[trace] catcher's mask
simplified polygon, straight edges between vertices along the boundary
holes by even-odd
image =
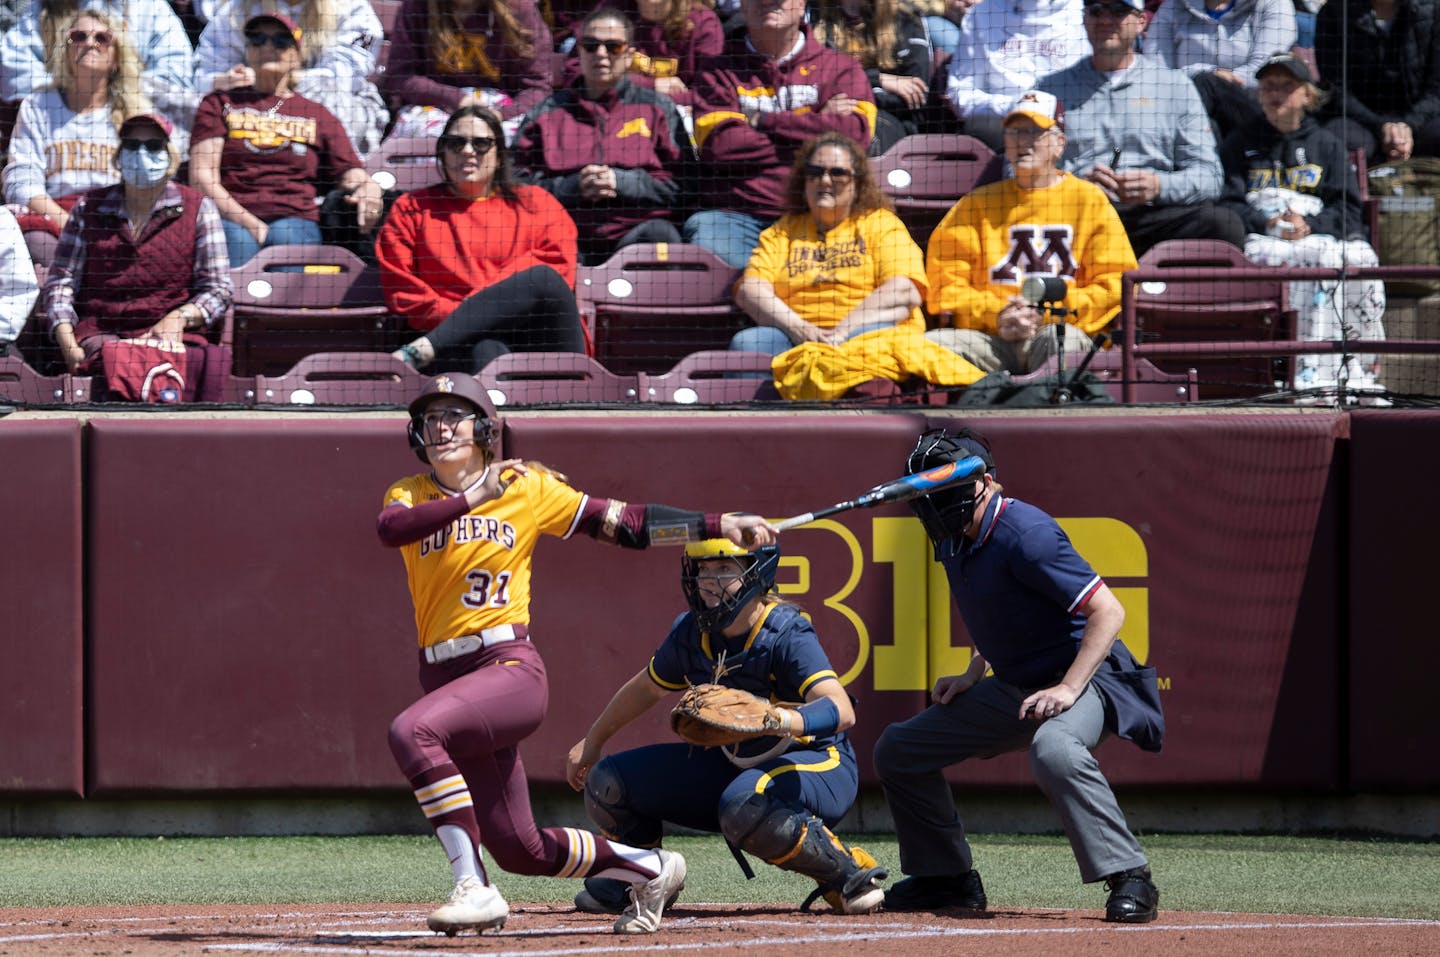
[[[962,533],[972,521],[976,502],[975,483],[966,482],[956,486],[913,499],[910,504],[938,551],[939,543]],[[987,474],[995,476],[995,466],[987,442],[966,430],[952,434],[941,428],[923,432],[907,461],[907,474],[914,474],[973,456],[978,457],[984,462]]]
[[[726,538],[716,538],[687,545],[682,560],[682,588],[701,631],[718,633],[730,625],[743,607],[755,598],[765,595],[774,585],[780,552],[778,545],[759,546],[749,549],[736,545]],[[719,603],[712,607],[706,603],[700,584],[703,562],[730,558],[742,567],[739,589],[732,594],[726,587],[719,590]]]
[[[430,404],[442,398],[454,398],[470,406],[474,413],[473,441],[477,448],[490,452],[497,433],[497,414],[483,386],[472,375],[458,374],[437,374],[424,388],[421,393],[409,406],[410,421],[407,430],[409,445],[423,464],[429,464],[426,447],[440,444],[437,436],[426,432],[425,413]]]

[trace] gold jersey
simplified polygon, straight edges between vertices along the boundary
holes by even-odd
[[[574,530],[588,497],[542,469],[531,469],[527,475],[516,475],[504,495],[467,513],[436,532],[401,547],[414,608],[420,647],[505,624],[528,624],[532,554],[541,534],[568,537]],[[384,507],[411,507],[456,494],[441,488],[430,474],[417,474],[399,480],[385,492]]]

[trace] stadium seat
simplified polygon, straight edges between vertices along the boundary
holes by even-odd
[[[587,355],[567,352],[513,352],[498,357],[486,365],[477,376],[496,406],[574,403],[626,403],[638,401],[638,380],[632,375],[616,375]]]
[[[576,299],[598,358],[611,371],[624,374],[665,372],[684,357],[696,351],[726,348],[733,334],[750,323],[748,319],[733,303],[733,286],[740,273],[703,246],[659,243],[624,246],[603,264],[578,270]]]
[[[1199,401],[1198,375],[1193,367],[1182,373],[1164,373],[1146,358],[1135,358],[1129,402],[1140,404],[1187,403]],[[1098,351],[1084,367],[1084,372],[1092,374],[1104,384],[1107,391],[1117,403],[1126,401],[1121,351],[1117,348]],[[1022,376],[1015,376],[1012,381],[1019,386],[1057,374],[1058,360],[1053,356],[1035,370]],[[1069,380],[1079,367],[1081,361],[1068,355],[1064,374]]]
[[[1226,341],[1261,342],[1290,338],[1296,322],[1288,300],[1288,283],[1282,279],[1226,280],[1226,270],[1256,266],[1238,248],[1221,240],[1163,240],[1139,258],[1140,267],[1200,270],[1196,277],[1180,281],[1143,282],[1135,285],[1136,341],[1141,348],[1150,343]],[[1245,397],[1272,391],[1276,380],[1289,380],[1289,360],[1266,357],[1203,357],[1198,349],[1195,354],[1168,358],[1156,357],[1152,360],[1161,371],[1182,374],[1195,367],[1207,399]]]
[[[744,403],[779,399],[771,374],[771,356],[762,352],[717,350],[696,352],[685,357],[666,373],[655,375],[642,373],[638,376],[641,401],[689,405]]]
[[[235,371],[238,376],[272,375],[287,371],[304,356],[318,352],[387,352],[395,347],[393,324],[380,290],[379,273],[346,249],[328,244],[263,247],[254,259],[233,270]]]
[[[434,137],[400,137],[383,141],[365,160],[366,169],[383,189],[407,192],[440,182],[442,178],[437,166],[435,154],[437,141]]]
[[[304,357],[285,373],[275,376],[259,375],[254,378],[253,402],[258,405],[406,405],[418,394],[429,377],[387,353],[344,352],[340,353],[317,353]]]
[[[90,402],[92,379],[88,376],[76,376],[66,373],[50,376],[44,375],[32,368],[18,355],[0,356],[0,404],[38,406]]]
[[[1003,175],[1004,159],[980,140],[964,134],[918,134],[904,137],[883,154],[871,160],[880,188],[892,200],[897,214],[923,249],[936,225],[961,197],[980,185],[999,180]]]

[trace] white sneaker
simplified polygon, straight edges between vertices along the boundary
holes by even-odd
[[[457,883],[447,903],[443,905],[430,914],[427,923],[430,930],[444,933],[452,937],[461,931],[473,929],[478,933],[487,929],[503,927],[508,915],[508,905],[494,886],[483,883],[476,877],[468,877]]]
[[[657,851],[661,859],[662,867],[660,874],[649,882],[629,887],[631,902],[613,926],[616,933],[652,933],[659,929],[662,912],[669,901],[683,889],[687,872],[685,858],[677,852],[662,850]]]

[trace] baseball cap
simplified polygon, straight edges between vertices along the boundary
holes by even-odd
[[[1256,72],[1257,78],[1263,75],[1265,71],[1274,68],[1284,69],[1297,79],[1305,83],[1314,83],[1313,76],[1308,65],[1305,61],[1289,53],[1277,52],[1267,59]]]
[[[478,413],[492,420],[498,416],[484,388],[473,376],[460,373],[452,374],[442,373],[434,377],[425,385],[420,394],[409,406],[409,413],[412,418],[422,415],[426,407],[432,402],[444,397],[455,397],[468,402],[473,405]]]
[[[1128,7],[1137,12],[1144,12],[1145,8],[1144,0],[1103,0],[1103,2],[1110,3],[1117,3]],[[1097,2],[1097,0],[1087,0],[1087,6],[1089,2]]]
[[[261,13],[251,17],[244,23],[244,31],[248,32],[258,25],[268,22],[277,24],[284,28],[292,36],[296,43],[298,50],[301,46],[302,31],[293,19],[283,14],[275,13]]]
[[[1064,131],[1064,107],[1053,94],[1038,90],[1030,90],[1020,96],[1005,117],[1005,123],[1018,116],[1026,117],[1043,129],[1057,128]]]
[[[156,113],[143,113],[133,115],[125,119],[121,124],[117,133],[118,137],[124,137],[136,126],[146,122],[152,123],[160,128],[168,139],[173,134],[173,124],[168,118]]]

